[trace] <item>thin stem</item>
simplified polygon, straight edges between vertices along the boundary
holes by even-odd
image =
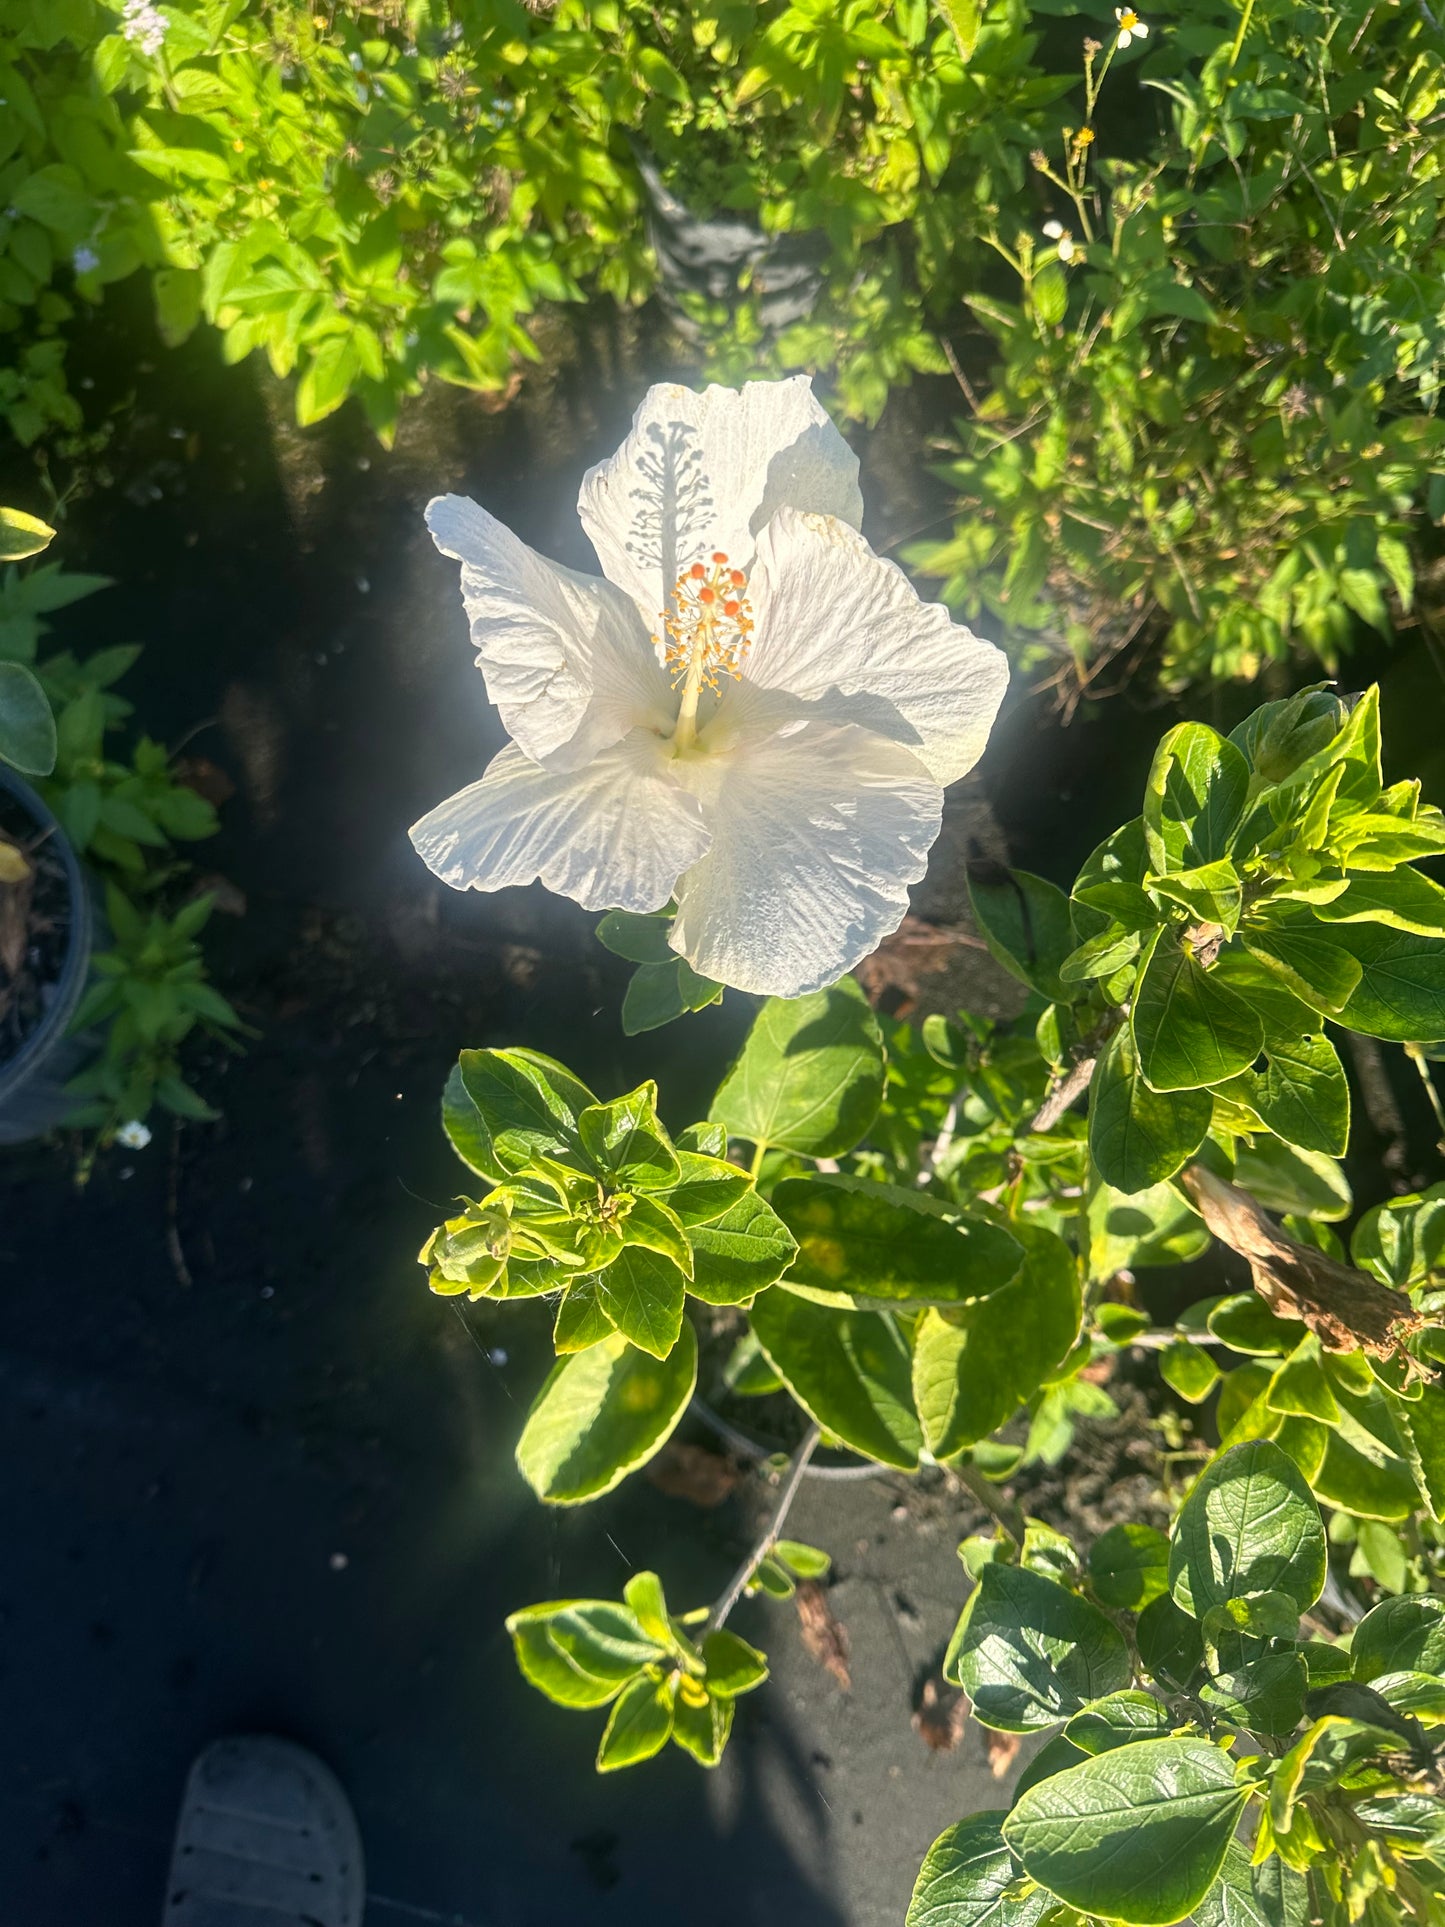
[[[959,1481],[971,1495],[993,1518],[1018,1547],[1022,1548],[1026,1531],[1026,1522],[1020,1506],[1000,1501],[989,1481],[971,1464],[963,1464],[951,1468]]]
[[[1231,50],[1229,68],[1232,72],[1240,54],[1253,12],[1254,0],[1245,0],[1238,31]]]
[[[813,1423],[796,1449],[783,1480],[781,1489],[766,1527],[709,1613],[704,1631],[711,1632],[721,1628],[742,1595],[749,1580],[775,1543],[821,1436],[819,1425]]]
[[[1404,1048],[1407,1056],[1416,1067],[1441,1134],[1441,1146],[1445,1146],[1445,1110],[1429,1069],[1428,1063],[1419,1047],[1413,1044],[1406,1044]]]
[[[750,1176],[756,1185],[768,1147],[766,1140],[757,1140],[755,1144],[754,1152],[750,1165]]]
[[[716,1412],[695,1393],[688,1406],[691,1412],[740,1458],[756,1463],[779,1456],[777,1450],[746,1433]],[[891,1469],[875,1462],[822,1466],[811,1463],[806,1467],[806,1476],[816,1480],[842,1482],[887,1477]]]
[[[695,649],[687,673],[672,741],[675,752],[687,752],[695,743],[697,732],[696,722],[704,664],[704,651],[700,647]]]

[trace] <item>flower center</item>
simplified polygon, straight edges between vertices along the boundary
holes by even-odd
[[[669,608],[661,616],[664,634],[663,655],[675,688],[683,686],[678,718],[673,740],[677,750],[688,750],[695,740],[698,702],[703,688],[719,694],[721,676],[741,679],[743,663],[752,638],[753,616],[744,591],[746,579],[743,571],[731,567],[724,552],[713,552],[709,564],[695,563],[677,578]]]

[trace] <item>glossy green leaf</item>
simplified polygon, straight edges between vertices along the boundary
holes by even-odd
[[[1146,784],[1143,820],[1151,865],[1156,872],[1187,870],[1226,857],[1242,816],[1249,789],[1250,772],[1246,759],[1235,746],[1203,723],[1181,723],[1167,732],[1158,746]]]
[[[1020,1243],[1008,1230],[987,1220],[965,1218],[915,1191],[841,1175],[783,1179],[775,1188],[771,1203],[799,1246],[788,1276],[789,1286],[842,1302],[879,1303],[901,1308],[965,1303],[998,1292],[1019,1274],[1024,1259]]]
[[[1019,1801],[1004,1824],[1004,1837],[1032,1876],[1072,1907],[1140,1927],[1159,1927],[1182,1920],[1209,1892],[1220,1872],[1247,1796],[1226,1753],[1200,1738],[1146,1740],[1103,1753],[1036,1786]]]
[[[1163,1533],[1139,1522],[1120,1522],[1107,1530],[1091,1546],[1088,1562],[1089,1577],[1098,1600],[1109,1609],[1141,1612],[1151,1601],[1167,1593],[1169,1585],[1168,1571],[1169,1541]]]
[[[786,1272],[797,1249],[791,1233],[772,1207],[750,1188],[719,1218],[688,1231],[693,1251],[693,1277],[689,1288],[696,1297],[716,1305],[745,1304]]]
[[[627,1096],[589,1106],[578,1115],[577,1130],[585,1153],[598,1172],[631,1188],[647,1190],[666,1189],[677,1183],[681,1175],[680,1161],[656,1115],[657,1087],[650,1079]]]
[[[1066,896],[1055,885],[1026,871],[974,866],[968,877],[969,896],[975,917],[991,953],[1008,971],[1051,1001],[1067,1002],[1069,993],[1059,974],[1061,964],[1077,947]]]
[[[1160,935],[1141,974],[1130,1016],[1139,1069],[1155,1092],[1196,1089],[1222,1082],[1252,1065],[1263,1043],[1263,1025],[1251,1006],[1203,967],[1171,931]]]
[[[1272,972],[1288,992],[1316,1010],[1335,1015],[1342,1012],[1360,980],[1360,966],[1334,931],[1322,936],[1312,921],[1298,920],[1249,928],[1241,934],[1250,955],[1264,968]]]
[[[868,1311],[840,1312],[827,1309],[780,1286],[764,1293],[750,1310],[750,1323],[768,1360],[801,1405],[825,1431],[868,1458],[909,1471],[916,1467],[923,1437],[912,1397],[910,1352],[891,1314]]]
[[[1006,1287],[954,1310],[925,1312],[914,1333],[913,1396],[928,1445],[935,1458],[946,1460],[1004,1425],[1068,1354],[1078,1337],[1082,1313],[1080,1284],[1074,1257],[1063,1240],[1042,1227],[1017,1222],[1012,1233],[1023,1249],[1024,1263]]]
[[[701,1648],[706,1670],[706,1683],[710,1694],[727,1698],[739,1696],[756,1688],[768,1677],[768,1666],[764,1655],[727,1628],[711,1631],[704,1637]]]
[[[1402,931],[1445,938],[1445,888],[1411,868],[1403,867],[1390,872],[1352,877],[1343,893],[1315,906],[1315,916],[1323,923],[1375,922]]]
[[[471,1168],[497,1182],[523,1168],[535,1154],[571,1160],[582,1169],[578,1119],[582,1111],[597,1102],[592,1093],[559,1064],[537,1052],[518,1050],[464,1051],[447,1084],[443,1102],[443,1123],[453,1147]]]
[[[1127,1024],[1115,1031],[1096,1068],[1090,1091],[1089,1152],[1103,1181],[1124,1195],[1133,1195],[1171,1178],[1197,1150],[1209,1127],[1214,1103],[1205,1089],[1163,1095],[1150,1088],[1139,1072],[1132,1033]]]
[[[1282,1592],[1292,1598],[1303,1613],[1315,1602],[1323,1588],[1327,1563],[1326,1542],[1318,1506],[1294,1462],[1273,1442],[1260,1438],[1234,1447],[1214,1459],[1193,1487],[1180,1513],[1171,1543],[1170,1576],[1172,1594],[1181,1608],[1195,1613],[1253,1593]]]
[[[1348,1216],[1353,1206],[1349,1184],[1339,1163],[1321,1153],[1304,1150],[1271,1137],[1235,1145],[1235,1182],[1268,1209],[1283,1214],[1295,1213],[1331,1222]]]
[[[1219,1879],[1203,1900],[1196,1905],[1193,1916],[1195,1927],[1308,1927],[1311,1913],[1306,1879],[1274,1856],[1254,1867],[1247,1849],[1236,1839],[1231,1841]]]
[[[1382,1601],[1367,1613],[1356,1629],[1351,1647],[1356,1679],[1369,1683],[1384,1675],[1408,1670],[1445,1678],[1445,1600],[1430,1594],[1410,1594]]]
[[[595,1275],[575,1281],[568,1286],[558,1304],[553,1333],[553,1347],[558,1357],[586,1350],[610,1336],[616,1328],[601,1303]]]
[[[615,910],[603,915],[596,928],[596,937],[608,950],[629,961],[640,964],[666,964],[676,958],[667,941],[673,918],[671,912],[644,914]]]
[[[44,550],[55,537],[56,530],[39,518],[17,509],[0,506],[0,562],[8,563],[26,559]]]
[[[1212,1391],[1220,1376],[1220,1366],[1210,1351],[1181,1338],[1172,1343],[1161,1352],[1159,1359],[1160,1372],[1166,1383],[1189,1403],[1198,1404]]]
[[[686,1229],[715,1222],[752,1189],[749,1175],[719,1156],[710,1156],[689,1150],[677,1149],[681,1176],[676,1184],[662,1193],[662,1199]]]
[[[1234,865],[1225,858],[1213,862],[1152,877],[1150,886],[1156,893],[1187,909],[1196,920],[1218,926],[1228,936],[1233,936],[1238,926],[1242,904],[1242,882]]]
[[[693,1269],[693,1256],[687,1233],[676,1216],[661,1197],[638,1193],[628,1198],[628,1207],[617,1221],[617,1227],[626,1245],[640,1246],[672,1261],[690,1282]]]
[[[606,1493],[658,1451],[682,1416],[696,1383],[697,1347],[691,1328],[684,1322],[678,1345],[661,1361],[629,1344],[620,1333],[557,1363],[534,1401],[516,1451],[518,1467],[539,1498],[553,1504],[576,1504]]]
[[[1170,1594],[1166,1593],[1154,1599],[1139,1615],[1135,1634],[1142,1665],[1148,1677],[1185,1691],[1194,1681],[1204,1661],[1203,1639],[1197,1622],[1180,1608]]]
[[[1125,1195],[1106,1185],[1097,1183],[1090,1191],[1087,1209],[1089,1233],[1089,1274],[1096,1279],[1108,1278],[1120,1269],[1185,1263],[1201,1255],[1213,1242],[1202,1220],[1176,1187],[1168,1181],[1139,1194]]]
[[[1271,1312],[1256,1292],[1248,1291],[1222,1298],[1210,1308],[1206,1320],[1207,1329],[1235,1351],[1248,1355],[1283,1356],[1293,1351],[1306,1333],[1301,1321],[1282,1318]]]
[[[539,1604],[511,1614],[505,1623],[513,1640],[518,1666],[526,1679],[556,1703],[581,1708],[599,1706],[610,1701],[643,1667],[665,1661],[665,1648],[646,1634],[632,1611],[612,1601],[570,1600]]]
[[[661,1361],[669,1356],[683,1328],[683,1308],[688,1279],[673,1260],[643,1245],[625,1245],[610,1265],[595,1275],[598,1304],[623,1336],[640,1350]]]
[[[698,975],[683,958],[673,955],[665,961],[641,963],[633,974],[624,996],[621,1012],[621,1025],[625,1035],[632,1036],[659,1028],[720,1001],[723,993],[722,985]]]
[[[701,1765],[708,1768],[716,1766],[722,1757],[733,1724],[734,1704],[732,1699],[707,1693],[699,1702],[690,1698],[685,1683],[678,1691],[674,1705],[671,1739]]]
[[[1360,980],[1338,1013],[1341,1026],[1392,1041],[1433,1041],[1445,1038],[1445,945],[1436,938],[1387,928],[1377,923],[1334,926],[1330,935],[1361,966]]]
[[[1342,1157],[1348,1145],[1350,1114],[1349,1084],[1335,1048],[1326,1037],[1315,1032],[1290,1043],[1265,1041],[1266,1061],[1264,1071],[1247,1070],[1224,1086],[1221,1093],[1244,1101],[1271,1130],[1296,1147]]]
[[[599,1774],[635,1765],[657,1754],[666,1743],[672,1731],[675,1679],[656,1680],[645,1674],[626,1687],[615,1702],[598,1749],[596,1767]]]
[[[1122,1636],[1095,1606],[1047,1578],[1022,1567],[987,1564],[955,1630],[944,1663],[944,1676],[965,1690],[981,1723],[1003,1731],[1028,1732],[1056,1724],[1095,1700],[1130,1685],[1130,1663]]]
[[[1135,1689],[1127,1689],[1103,1697],[1073,1716],[1065,1725],[1065,1737],[1087,1754],[1093,1756],[1147,1738],[1163,1738],[1172,1730],[1169,1711],[1154,1694]]]
[[[1023,1873],[1003,1840],[1000,1811],[973,1814],[946,1830],[931,1846],[917,1877],[904,1927],[1033,1927],[1054,1904],[1052,1896],[1037,1887],[1023,1899],[1018,1895]]]
[[[843,1155],[861,1141],[877,1114],[884,1086],[884,1050],[877,1022],[857,981],[847,977],[829,988],[795,1000],[771,999],[761,1009],[741,1052],[721,1084],[708,1114],[735,1136],[816,1157]]]

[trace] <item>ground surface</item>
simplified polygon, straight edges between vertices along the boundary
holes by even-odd
[[[371,1920],[507,1927],[561,1921],[898,1927],[921,1854],[952,1818],[1000,1800],[975,1729],[954,1753],[928,1753],[908,1724],[914,1692],[950,1632],[964,1589],[953,1549],[965,1521],[937,1502],[903,1513],[890,1484],[807,1486],[795,1529],[837,1555],[832,1601],[853,1642],[849,1694],[802,1651],[789,1607],[745,1607],[738,1623],[771,1650],[776,1679],[744,1709],[723,1768],[707,1777],[677,1754],[616,1780],[591,1773],[598,1720],[553,1710],[516,1677],[500,1622],[519,1602],[620,1588],[634,1565],[657,1562],[678,1605],[712,1598],[748,1541],[759,1495],[746,1486],[712,1513],[636,1479],[599,1506],[544,1514],[512,1467],[512,1449],[547,1355],[539,1320],[429,1298],[414,1253],[462,1178],[436,1128],[437,1093],[459,1046],[509,1042],[547,1048],[608,1093],[655,1072],[673,1123],[699,1115],[748,1014],[731,1006],[629,1045],[615,1020],[623,978],[571,907],[534,892],[461,899],[435,886],[407,847],[405,825],[479,771],[501,736],[467,652],[453,569],[434,555],[419,510],[438,489],[469,489],[545,552],[590,566],[571,508],[580,469],[613,449],[657,360],[601,327],[558,348],[562,371],[495,416],[456,395],[426,407],[389,458],[345,421],[301,437],[253,370],[220,371],[206,342],[135,373],[139,400],[113,456],[114,485],[77,506],[61,552],[119,585],[81,610],[67,641],[150,644],[128,687],[150,732],[210,758],[237,782],[221,838],[198,853],[242,915],[216,919],[219,977],[257,1033],[243,1058],[196,1069],[225,1120],[105,1161],[83,1196],[54,1150],[13,1152],[0,1169],[0,1334],[0,1912],[7,1927],[149,1927],[158,1914],[176,1802],[192,1755],[227,1730],[273,1729],[315,1747],[348,1784],[367,1844]],[[1014,860],[1064,880],[1137,792],[1162,715],[1116,719],[1109,762],[1082,725],[1060,738],[1026,705],[1007,722],[953,824],[948,862],[1003,818]],[[937,510],[908,420],[886,419],[864,472],[877,541],[905,535]],[[126,358],[100,342],[97,380]]]

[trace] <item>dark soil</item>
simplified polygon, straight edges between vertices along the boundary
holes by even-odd
[[[64,967],[71,921],[70,892],[66,869],[47,832],[40,828],[18,799],[0,787],[0,842],[17,847],[29,865],[29,875],[15,884],[0,880],[0,1074],[43,1020]]]

